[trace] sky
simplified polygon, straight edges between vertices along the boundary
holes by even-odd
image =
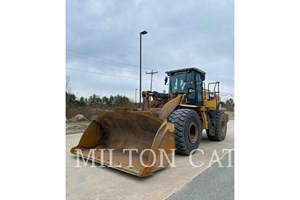
[[[142,91],[150,89],[150,75],[145,73],[153,70],[159,72],[153,76],[153,90],[161,92],[169,88],[164,84],[165,72],[179,68],[196,67],[206,72],[206,78],[205,82],[220,81],[220,88],[222,99],[234,98],[234,5],[233,0],[180,0],[125,0],[67,0],[66,25],[66,74],[69,80],[69,87],[76,96],[88,97],[94,93],[102,97],[119,94],[127,96],[134,102],[136,90],[139,86],[140,32],[145,30],[149,33],[142,36]],[[136,96],[137,102],[140,96]]]

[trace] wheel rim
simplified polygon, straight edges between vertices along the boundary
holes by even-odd
[[[225,134],[225,124],[224,120],[222,120],[221,125],[221,130],[222,134]]]
[[[189,128],[189,132],[188,136],[189,134],[189,139],[191,143],[195,143],[197,141],[199,133],[198,131],[198,127],[195,123],[191,123]]]

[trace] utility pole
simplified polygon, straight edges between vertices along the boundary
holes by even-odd
[[[146,74],[151,74],[151,80],[150,87],[150,91],[152,91],[152,87],[153,75],[158,73],[158,71],[153,71],[153,70],[150,72],[146,72]]]

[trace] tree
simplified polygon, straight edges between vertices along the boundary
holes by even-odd
[[[226,100],[225,105],[226,109],[229,111],[234,111],[234,101],[231,97],[230,99]]]
[[[79,103],[78,104],[79,106],[83,106],[87,104],[86,103],[84,97],[80,97]]]
[[[75,94],[66,92],[66,104],[72,105],[76,104],[76,98]]]
[[[114,105],[117,106],[124,106],[130,103],[130,102],[129,98],[125,97],[126,96],[116,95],[114,98]]]
[[[101,98],[103,99],[102,100],[103,104],[107,105],[108,107],[109,103],[109,99],[105,96]]]
[[[114,104],[114,96],[111,95],[109,99],[109,106],[115,105]]]
[[[102,105],[102,101],[100,97],[101,96],[99,96],[95,94],[93,94],[93,95],[89,97],[88,102],[89,105],[96,105],[101,106]]]

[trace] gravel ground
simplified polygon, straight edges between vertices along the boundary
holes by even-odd
[[[70,134],[83,133],[84,131],[90,123],[90,121],[83,121],[79,122],[72,122],[66,123],[66,133],[67,135]]]

